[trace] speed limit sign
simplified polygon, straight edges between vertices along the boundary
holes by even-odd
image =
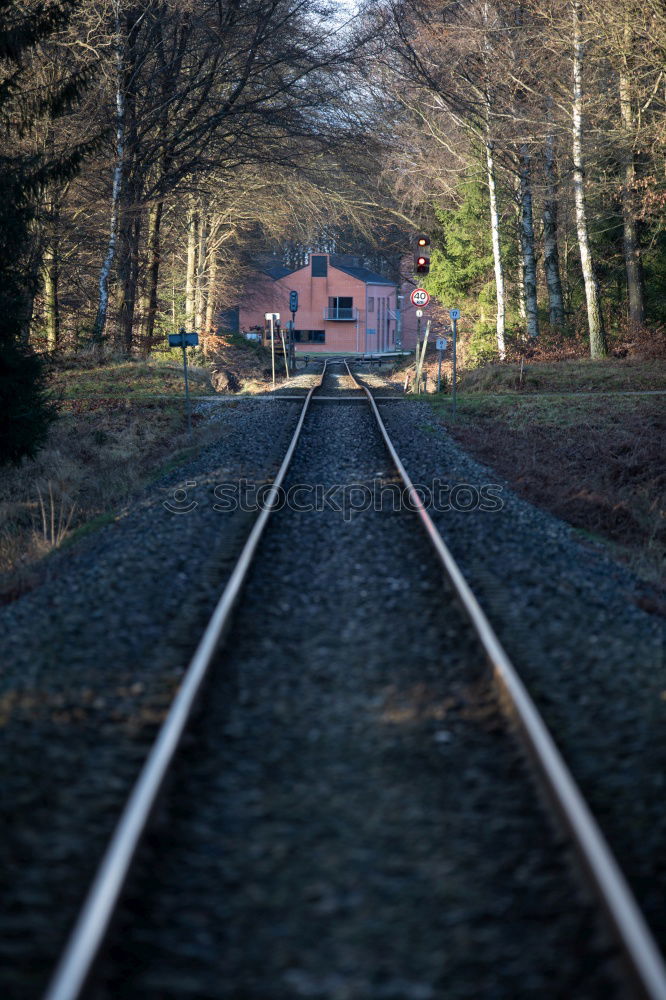
[[[413,305],[417,307],[423,307],[429,304],[430,297],[427,291],[422,288],[417,288],[412,291],[410,298]]]

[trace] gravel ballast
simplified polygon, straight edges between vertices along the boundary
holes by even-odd
[[[235,623],[131,886],[97,998],[292,998],[435,1000],[616,996],[590,908],[578,898],[566,851],[541,812],[520,753],[505,728],[480,655],[407,511],[283,512],[273,518]],[[238,406],[199,403],[220,426],[220,441],[198,460],[155,483],[118,521],[54,560],[46,584],[0,611],[3,671],[0,680],[2,810],[0,952],[2,995],[24,999],[39,996],[127,792],[252,521],[253,513],[213,511],[215,484],[266,480],[276,469],[300,410],[299,403],[243,400]],[[663,629],[633,603],[634,580],[602,554],[579,544],[568,527],[514,497],[507,485],[456,447],[424,403],[395,402],[381,407],[387,426],[414,481],[502,485],[503,510],[433,513],[555,735],[659,935],[664,893],[663,844]],[[314,403],[288,479],[293,483],[389,483],[392,471],[364,403]],[[179,516],[163,509],[164,499],[182,509],[195,500],[197,509]],[[324,392],[350,388],[333,377]]]
[[[502,512],[430,510],[436,524],[465,574],[544,717],[619,860],[662,948],[666,949],[666,870],[663,847],[666,837],[665,777],[666,773],[666,677],[664,620],[639,608],[640,582],[596,545],[584,544],[569,526],[517,497],[496,473],[475,461],[454,442],[426,403],[408,402],[380,406],[381,415],[414,483],[431,487],[435,479],[452,487],[461,484],[502,486]],[[462,507],[467,502],[464,490],[460,495]]]
[[[220,440],[192,462],[155,482],[114,522],[81,542],[74,551],[57,553],[50,559],[46,582],[31,593],[0,609],[0,780],[2,787],[0,854],[0,981],[3,997],[27,1000],[40,994],[130,786],[249,529],[254,514],[213,511],[215,484],[242,479],[261,482],[276,472],[300,412],[299,403],[245,402],[237,406],[208,404],[220,428]],[[164,500],[182,512],[197,504],[189,513],[173,514],[163,507]]]
[[[613,997],[605,961],[594,945],[594,920],[577,896],[565,853],[546,823],[521,756],[500,715],[476,641],[454,604],[409,511],[283,511],[272,518],[251,573],[246,595],[206,693],[203,708],[177,766],[159,823],[143,853],[95,997],[293,998],[428,1000],[432,998]],[[392,478],[372,416],[366,408],[353,404],[314,404],[289,474],[289,484],[370,484]]]

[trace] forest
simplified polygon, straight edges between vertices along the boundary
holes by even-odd
[[[536,344],[569,344],[597,359],[634,350],[663,351],[666,266],[666,11],[660,0],[521,0],[375,0],[353,9],[311,0],[55,0],[0,0],[0,114],[4,135],[0,164],[0,388],[2,461],[15,461],[38,450],[54,413],[48,390],[49,367],[58,356],[148,358],[182,324],[205,335],[218,333],[220,311],[233,304],[249,270],[260,257],[288,261],[315,248],[357,253],[396,272],[407,267],[415,231],[432,233],[432,267],[425,286],[441,305],[463,304],[469,318],[470,361],[508,360]]]

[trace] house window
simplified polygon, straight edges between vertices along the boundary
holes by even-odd
[[[329,297],[328,302],[328,308],[327,319],[332,320],[350,320],[354,319],[353,298],[345,296],[340,296],[336,297]]]
[[[375,310],[375,300],[374,296],[369,296],[368,299],[368,312],[373,313]]]
[[[294,330],[294,341],[297,343],[325,343],[325,330]]]
[[[311,271],[312,277],[327,277],[327,268],[328,260],[326,256],[322,255],[312,255],[311,260]]]

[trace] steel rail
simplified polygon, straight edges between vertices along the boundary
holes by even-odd
[[[78,1000],[86,985],[104,940],[150,816],[192,713],[197,697],[219,645],[230,623],[231,615],[247,576],[255,552],[292,459],[313,394],[324,382],[328,360],[325,360],[319,383],[308,391],[296,428],[263,507],[254,524],[185,674],[167,715],[129,796],[44,997],[44,1000]]]
[[[648,1000],[666,1000],[666,965],[631,890],[599,826],[575,781],[537,708],[449,549],[427,511],[390,438],[371,392],[353,374],[345,360],[348,372],[356,384],[364,390],[389,453],[444,570],[483,647],[501,691],[507,699],[535,764],[569,832],[575,847],[609,920],[641,993]]]

